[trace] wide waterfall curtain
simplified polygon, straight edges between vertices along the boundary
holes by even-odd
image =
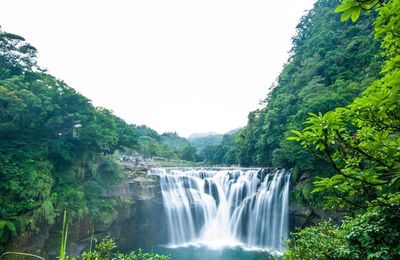
[[[189,243],[210,244],[214,246],[239,245],[254,248],[267,248],[277,250],[283,250],[283,242],[288,236],[288,198],[290,173],[284,170],[277,170],[269,171],[261,169],[209,169],[187,168],[158,168],[152,169],[151,174],[159,175],[165,211],[168,220],[169,242],[175,245]]]

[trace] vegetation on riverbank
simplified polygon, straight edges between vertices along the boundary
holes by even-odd
[[[112,259],[119,260],[166,260],[170,259],[170,256],[157,254],[152,252],[145,252],[140,249],[137,251],[133,251],[127,254],[121,253],[116,250],[117,247],[115,241],[111,238],[106,238],[96,243],[95,242],[94,251],[90,250],[81,254],[80,256],[69,258],[75,260],[108,260]]]
[[[295,192],[293,197],[300,203],[344,211],[349,215],[340,226],[328,222],[296,232],[288,244],[289,250],[284,256],[289,259],[396,259],[400,257],[399,228],[400,196],[400,102],[400,61],[400,0],[343,0],[341,6],[338,0],[317,0],[313,8],[301,19],[294,37],[291,56],[265,100],[265,108],[249,113],[248,125],[235,135],[225,136],[220,144],[204,147],[203,152],[212,164],[239,164],[243,166],[271,166],[291,168]]]
[[[345,208],[355,216],[344,220],[340,226],[323,223],[297,232],[289,242],[289,249],[284,256],[289,259],[312,259],[328,259],[400,259],[400,150],[400,44],[400,0],[376,1],[346,0],[335,10],[342,13],[342,21],[351,18],[355,22],[361,13],[374,8],[378,8],[378,15],[374,24],[376,40],[381,40],[381,55],[385,60],[381,78],[373,82],[366,90],[361,97],[356,99],[349,105],[326,113],[312,114],[306,121],[307,127],[300,131],[293,131],[293,136],[288,139],[297,141],[317,158],[325,161],[334,169],[334,173],[315,182],[314,192],[323,194],[325,206]]]
[[[68,235],[67,213],[68,212],[64,211],[62,228],[61,235],[59,254],[57,258],[60,260],[69,260],[67,259],[76,260],[136,260],[167,260],[171,257],[167,255],[160,255],[156,253],[152,252],[145,252],[140,249],[137,252],[133,251],[127,254],[122,253],[118,251],[114,239],[107,237],[104,238],[99,241],[92,236],[90,240],[89,247],[87,251],[83,252],[77,256],[69,256],[67,251]],[[6,253],[0,254],[0,258],[7,256],[14,256],[29,257],[37,259],[44,259],[43,257],[33,254],[26,253],[22,252],[4,252]]]
[[[161,156],[178,160],[193,160],[195,151],[186,140],[173,133],[160,134],[145,126],[137,126],[126,122],[107,109],[93,106],[91,102],[61,80],[56,79],[38,65],[36,60],[37,50],[18,35],[0,31],[0,199],[0,253],[13,237],[38,233],[40,225],[53,225],[56,219],[65,208],[70,211],[70,221],[79,220],[83,218],[102,218],[116,213],[115,208],[119,202],[102,198],[102,192],[110,186],[122,180],[124,176],[116,161],[110,156],[117,150],[128,153],[139,152],[146,156]]]
[[[301,19],[294,37],[290,58],[264,102],[265,107],[250,113],[247,126],[237,132],[218,137],[220,144],[212,144],[213,140],[202,142],[200,152],[189,142],[175,133],[159,134],[148,127],[129,124],[106,109],[93,106],[90,101],[71,88],[65,82],[56,79],[36,64],[36,50],[20,36],[0,31],[0,199],[0,252],[14,238],[27,233],[36,234],[41,224],[52,225],[63,210],[68,209],[72,221],[86,217],[99,218],[116,213],[115,207],[120,202],[100,197],[104,190],[123,179],[122,171],[112,156],[116,150],[128,153],[137,152],[146,157],[156,156],[175,160],[166,162],[159,166],[193,166],[197,160],[212,165],[271,166],[291,168],[296,200],[300,202],[333,209],[340,208],[349,214],[340,226],[327,222],[295,232],[288,244],[288,250],[284,256],[289,259],[395,259],[400,257],[400,150],[400,94],[400,0],[344,0],[335,13],[335,9],[339,4],[337,0],[317,0],[313,9]],[[100,258],[106,253],[117,259],[137,259],[132,256],[110,253],[115,246],[112,240],[100,242],[95,251],[81,255],[82,259]]]
[[[218,164],[250,166],[283,167],[291,169],[293,182],[297,183],[301,179],[311,183],[314,177],[329,174],[329,166],[323,161],[317,160],[302,146],[286,139],[290,135],[292,129],[300,130],[304,128],[304,122],[310,113],[325,113],[337,107],[348,105],[365,90],[370,83],[379,78],[382,65],[382,59],[379,54],[379,41],[374,41],[373,22],[376,16],[373,12],[362,16],[357,23],[340,21],[340,14],[333,12],[339,1],[336,0],[318,0],[309,12],[301,18],[296,34],[293,38],[290,57],[276,81],[270,88],[268,95],[264,101],[264,107],[249,114],[247,126],[233,135],[227,135],[221,143],[204,149],[206,159],[213,164]],[[298,188],[296,197],[306,203],[317,203],[320,198],[312,198],[307,189]]]

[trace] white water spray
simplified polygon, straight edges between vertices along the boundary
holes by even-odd
[[[288,238],[288,199],[290,174],[284,170],[269,171],[258,169],[232,169],[214,168],[210,169],[194,168],[154,168],[149,173],[160,176],[160,182],[170,237],[169,240],[172,245],[193,244],[203,244],[213,247],[233,246],[239,245],[251,248],[259,248],[277,250],[283,250],[283,241]]]

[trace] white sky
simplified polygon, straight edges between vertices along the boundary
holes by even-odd
[[[258,102],[265,97],[269,87],[277,77],[287,59],[296,25],[306,9],[311,9],[314,0],[196,0],[116,0],[112,1],[90,0],[0,0],[0,24],[5,31],[24,36],[39,52],[39,64],[50,72],[93,101],[96,106],[102,106],[110,109],[130,123],[145,124],[160,132],[175,131],[185,137],[192,133],[213,132],[223,133],[246,124],[248,113],[259,107]]]

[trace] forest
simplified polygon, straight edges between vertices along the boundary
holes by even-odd
[[[397,259],[400,255],[400,245],[398,241],[400,234],[399,196],[400,180],[399,148],[400,100],[399,92],[400,80],[400,1],[368,1],[344,0],[341,4],[333,0],[316,1],[313,9],[301,19],[292,42],[291,56],[264,101],[264,108],[249,113],[247,126],[234,135],[225,135],[220,143],[204,147],[203,151],[207,160],[213,164],[286,167],[291,169],[294,192],[291,198],[304,204],[347,212],[348,216],[340,226],[327,222],[294,233],[288,243],[289,249],[285,254],[286,259]]]
[[[293,231],[287,243],[283,259],[400,259],[400,9],[400,0],[317,0],[311,10],[301,18],[292,41],[290,56],[277,79],[271,86],[261,108],[249,113],[247,126],[224,134],[185,139],[176,133],[159,133],[147,126],[128,123],[106,108],[94,106],[91,101],[60,80],[51,75],[37,64],[37,50],[21,36],[0,30],[0,252],[4,251],[10,240],[28,233],[38,233],[42,224],[53,225],[67,209],[70,222],[86,217],[101,218],[116,213],[117,200],[104,199],[100,194],[109,187],[122,181],[124,177],[116,158],[122,154],[138,153],[146,157],[159,157],[193,162],[209,166],[271,167],[289,169],[291,173],[291,187],[290,200],[308,206],[342,213],[346,216],[339,224],[326,219],[316,225]],[[116,246],[112,241],[102,241],[105,254]]]
[[[161,135],[149,127],[129,124],[105,108],[93,106],[90,100],[81,95],[64,82],[53,77],[37,64],[37,50],[20,36],[2,31],[0,35],[0,147],[0,243],[2,247],[13,237],[28,231],[39,232],[39,224],[46,223],[51,226],[64,209],[68,209],[70,219],[80,219],[88,215],[92,218],[100,218],[108,214],[115,213],[114,207],[116,202],[100,198],[101,192],[110,185],[120,182],[123,176],[112,154],[137,152],[146,157],[158,156],[167,158],[194,161],[195,149],[188,141],[174,133],[165,133]]]

